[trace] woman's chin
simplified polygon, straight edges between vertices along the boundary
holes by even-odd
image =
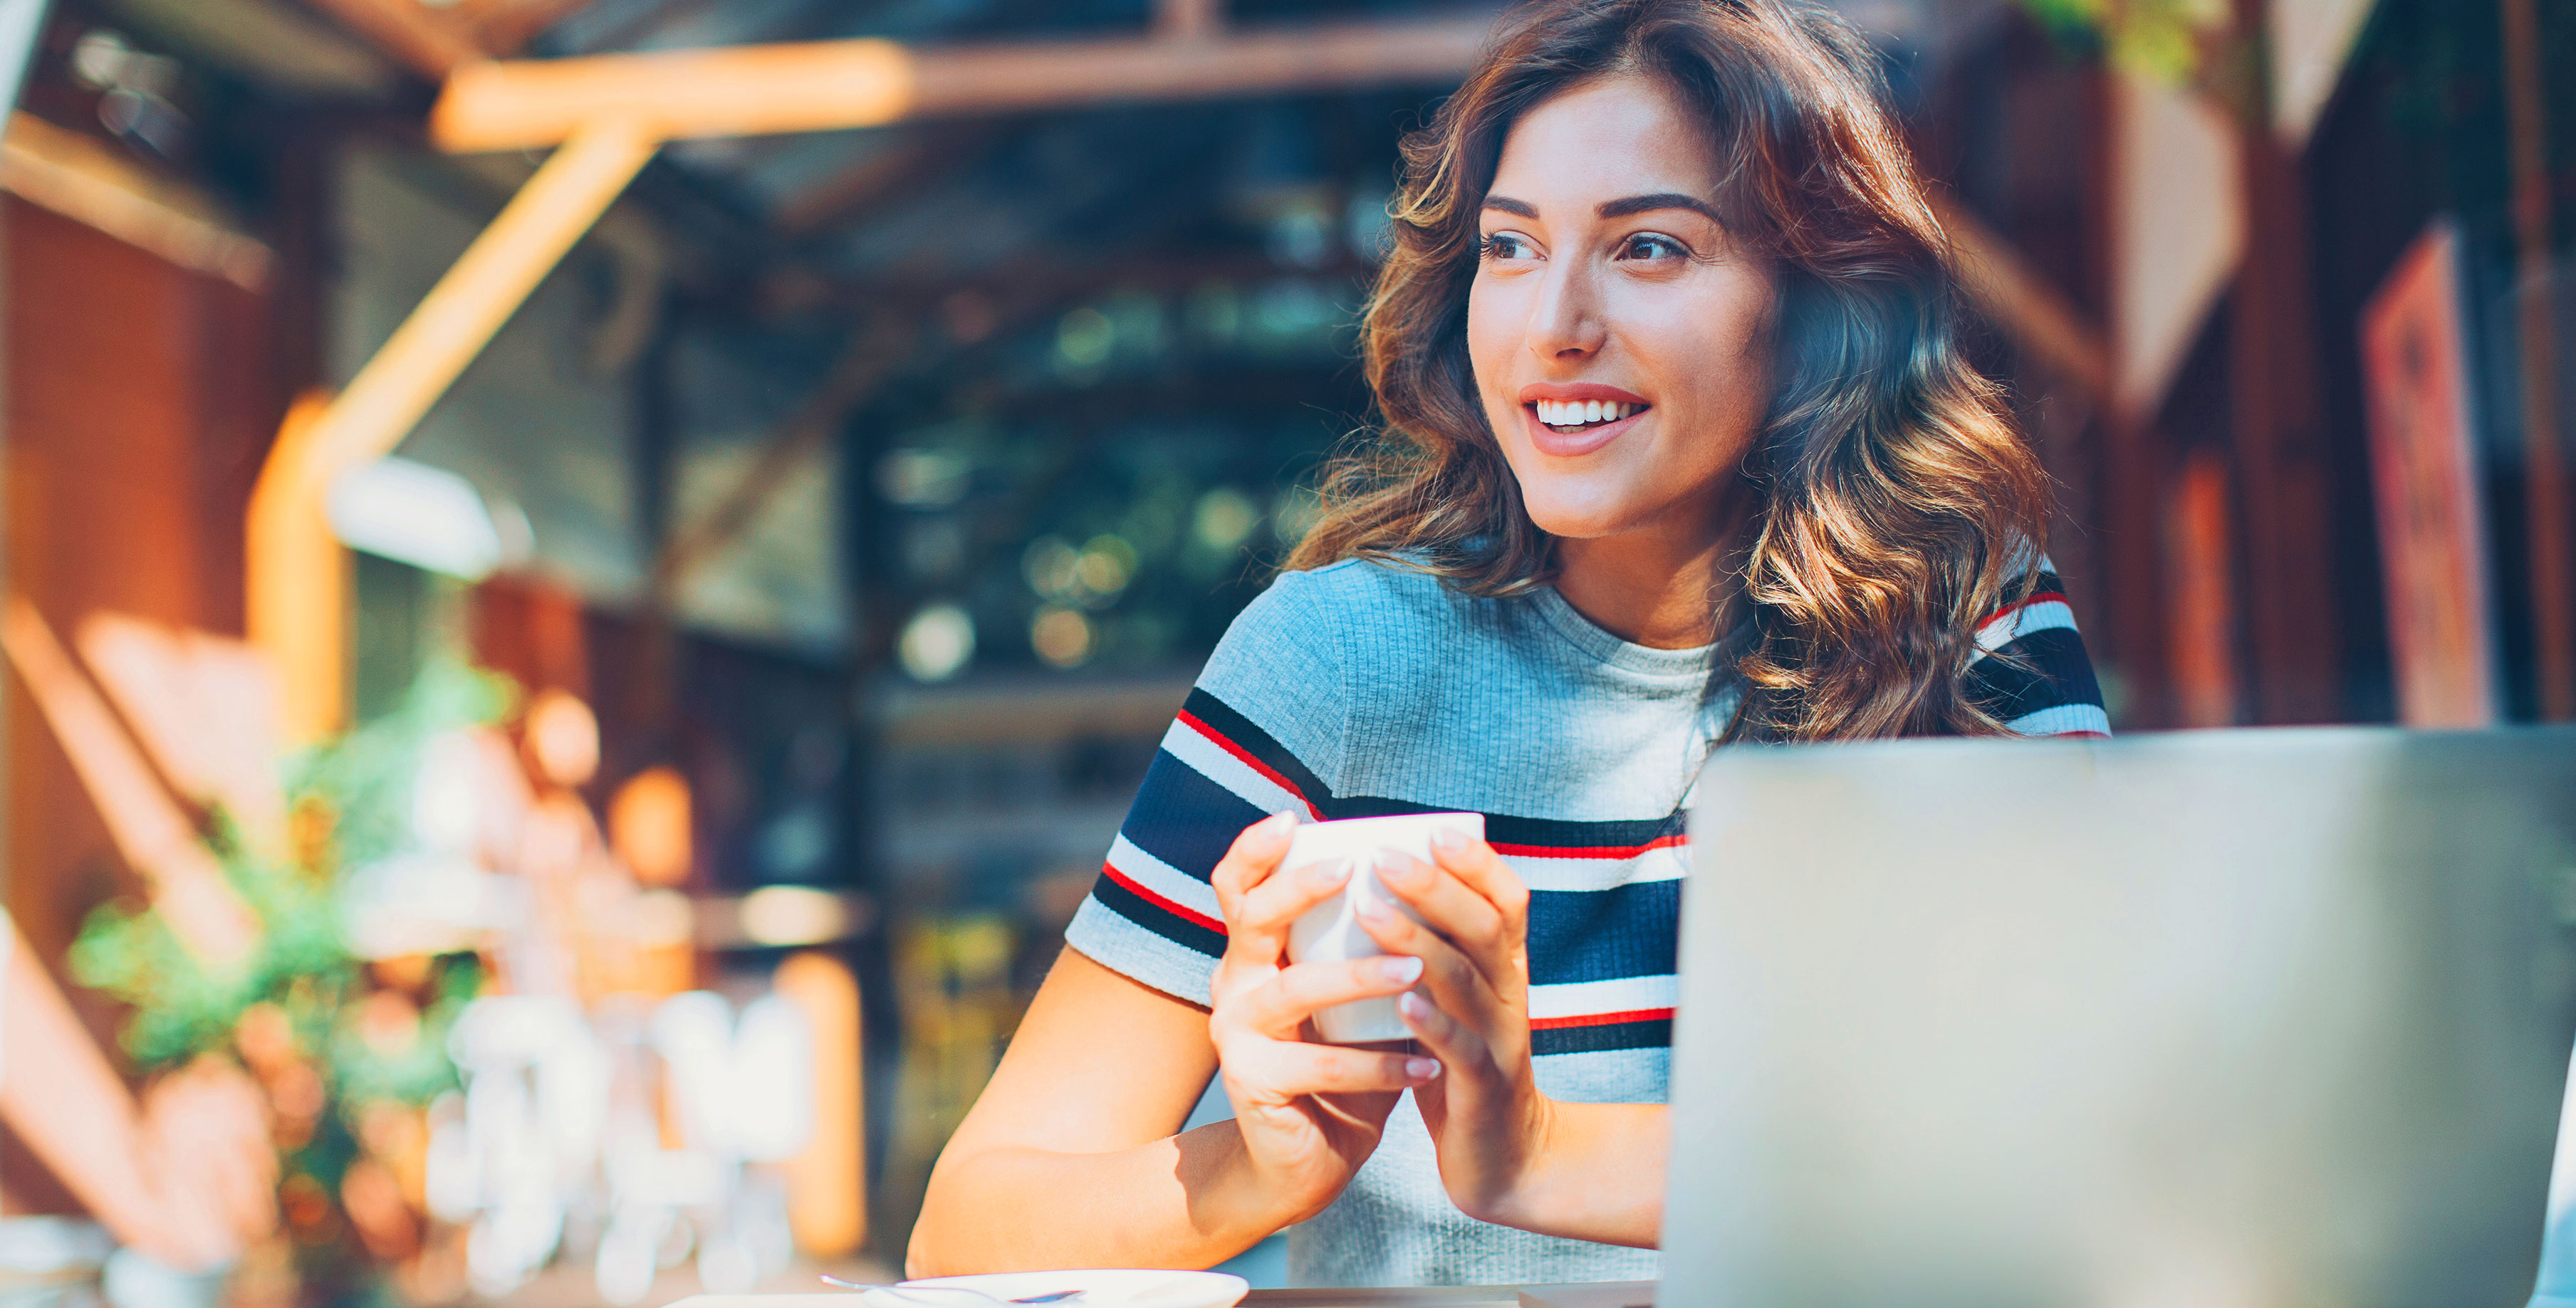
[[[1530,521],[1542,531],[1553,537],[1566,540],[1594,540],[1622,535],[1637,529],[1646,516],[1624,505],[1578,504],[1546,504],[1525,500]]]

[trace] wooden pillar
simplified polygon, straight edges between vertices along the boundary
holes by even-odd
[[[2254,721],[2273,724],[2335,720],[2342,708],[2328,468],[2309,239],[2310,215],[2299,161],[2271,126],[2266,0],[2237,0],[2238,35],[2249,54],[2250,84],[2236,98],[2247,245],[2231,301],[2229,374],[2247,577],[2244,611],[2252,658],[2252,705]]]
[[[2110,366],[2115,376],[2089,433],[2099,444],[2093,482],[2096,571],[2103,589],[2098,601],[2103,620],[2097,657],[2116,685],[2106,679],[2106,696],[2115,700],[2119,728],[2172,726],[2163,534],[2167,458],[2162,434],[2152,425],[2153,414],[2133,411],[2116,390],[2117,359]],[[2084,226],[2092,303],[2110,306],[2123,291],[2118,271],[2119,226],[2127,221],[2118,152],[2128,147],[2116,127],[2116,89],[2109,75],[2098,64],[2088,74],[2084,96],[2092,158],[2102,161],[2084,186]]]
[[[819,950],[793,955],[780,966],[774,982],[778,994],[799,1008],[809,1020],[814,1040],[814,1133],[805,1148],[786,1164],[790,1226],[798,1248],[812,1258],[835,1259],[853,1256],[865,1241],[867,1228],[860,994],[854,975],[840,959]]]
[[[308,392],[292,405],[265,462],[247,508],[245,535],[246,624],[250,641],[269,655],[280,677],[281,738],[302,743],[319,739],[339,727],[347,708],[348,617],[353,587],[351,561],[334,536],[325,517],[322,488],[309,486],[304,470],[314,465],[314,437],[331,397],[325,391]]]
[[[2517,291],[2524,430],[2524,475],[2536,691],[2543,720],[2576,719],[2576,566],[2576,535],[2571,535],[2569,496],[2561,423],[2551,252],[2552,213],[2541,61],[2541,35],[2533,0],[2500,0],[2513,180],[2512,207],[2519,248]]]

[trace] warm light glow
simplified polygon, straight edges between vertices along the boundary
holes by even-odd
[[[690,946],[695,936],[695,906],[685,895],[669,890],[654,890],[638,895],[634,907],[637,943],[648,948],[669,948]]]
[[[837,939],[846,932],[849,913],[839,897],[823,890],[793,886],[771,886],[753,891],[741,901],[740,914],[743,935],[755,944],[777,946],[812,944]]]
[[[692,805],[689,785],[676,769],[666,766],[652,768],[628,780],[617,790],[608,807],[608,830],[613,849],[639,881],[648,886],[675,886],[686,880],[692,866]]]
[[[1085,662],[1093,651],[1094,635],[1090,621],[1078,610],[1050,605],[1041,609],[1033,621],[1031,631],[1032,646],[1042,659],[1056,667],[1070,668]]]
[[[598,724],[590,708],[575,696],[560,690],[549,690],[539,695],[526,711],[525,738],[530,758],[541,778],[561,787],[577,787],[588,782],[596,772],[599,760]]]
[[[337,478],[326,499],[326,512],[335,536],[348,547],[444,575],[475,582],[487,576],[504,560],[504,543],[488,505],[470,481],[455,473],[391,455],[353,468]]]

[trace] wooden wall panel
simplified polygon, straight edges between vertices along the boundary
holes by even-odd
[[[0,246],[5,246],[6,516],[6,582],[65,634],[87,612],[105,609],[236,636],[242,631],[242,508],[280,411],[263,299],[197,275],[58,216],[11,199],[0,202]],[[13,680],[8,695],[6,902],[39,951],[57,958],[81,914],[103,892],[123,885],[102,828],[44,725]]]

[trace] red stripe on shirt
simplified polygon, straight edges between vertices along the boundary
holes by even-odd
[[[2037,592],[2017,603],[2000,610],[1979,624],[1980,631],[2016,614],[2029,607],[2044,603],[2068,603],[2067,598],[2062,592]]]
[[[1606,1013],[1532,1019],[1529,1025],[1533,1030],[1599,1026],[1638,1022],[1672,1020],[1675,1010],[1671,1007],[1662,1007]]]
[[[1152,904],[1184,920],[1222,935],[1226,934],[1226,927],[1222,921],[1207,916],[1161,895],[1123,873],[1112,864],[1104,862],[1103,874],[1132,893]]]
[[[1560,847],[1496,843],[1491,846],[1499,855],[1539,858],[1619,860],[1634,858],[1656,849],[1684,847],[1688,844],[1686,834],[1676,833],[1661,837],[1645,844],[1625,847]]]
[[[1323,816],[1320,809],[1291,781],[1201,719],[1185,710],[1178,713],[1178,720],[1296,798],[1315,819],[1321,820]]]

